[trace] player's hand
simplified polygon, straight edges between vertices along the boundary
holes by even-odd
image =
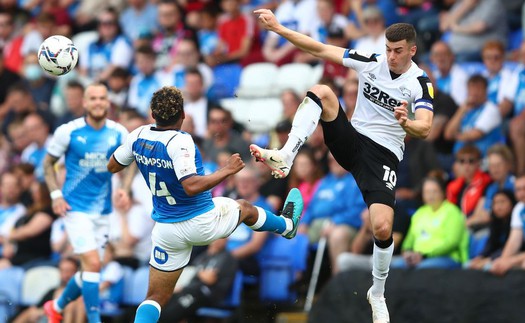
[[[119,211],[126,212],[131,208],[132,202],[130,195],[126,190],[122,189],[117,189],[115,192],[114,202],[115,204],[115,208],[119,210]]]
[[[408,120],[408,111],[407,107],[408,103],[407,101],[401,101],[401,105],[398,106],[394,108],[394,115],[398,122],[401,126],[405,126]]]
[[[64,200],[65,199],[61,197],[52,200],[52,208],[54,213],[59,216],[65,216],[67,212],[67,211],[71,210],[71,208],[69,204]]]
[[[245,167],[245,163],[242,160],[239,153],[236,153],[229,157],[227,161],[225,168],[229,170],[232,175],[237,173]]]
[[[254,14],[258,15],[258,19],[264,28],[271,31],[275,31],[276,29],[279,25],[279,23],[276,18],[272,11],[268,9],[259,9],[254,11]]]

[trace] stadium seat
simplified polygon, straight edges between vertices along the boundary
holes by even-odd
[[[234,120],[244,125],[246,129],[254,133],[264,133],[273,129],[277,123],[281,120],[283,112],[282,101],[278,98],[261,98],[257,99],[235,98],[225,99],[220,101],[221,106],[231,112]]]
[[[262,301],[266,301],[286,303],[292,303],[296,301],[297,295],[290,287],[295,281],[296,274],[306,270],[308,253],[308,236],[299,233],[293,240],[287,240],[279,236],[275,236],[268,239],[260,253],[260,264],[261,268],[260,287],[260,292],[259,296]]]
[[[281,92],[287,89],[292,89],[296,91],[300,96],[308,90],[311,86],[315,84],[319,80],[315,80],[316,75],[319,76],[319,73],[315,71],[313,67],[308,64],[300,63],[289,63],[281,66],[278,72],[276,82],[274,89],[274,95],[280,95]]]
[[[197,309],[197,316],[210,318],[223,319],[232,317],[235,312],[235,309],[240,306],[243,283],[243,275],[241,271],[238,271],[235,277],[230,293],[223,303],[220,307],[205,307]]]
[[[72,41],[75,45],[75,46],[78,50],[79,53],[87,53],[88,51],[89,44],[97,40],[99,36],[97,31],[85,31],[79,33],[72,37]]]
[[[271,96],[273,93],[272,89],[275,83],[278,70],[278,67],[272,63],[254,63],[243,68],[241,73],[239,87],[236,92],[237,96],[241,98],[258,98]]]
[[[4,322],[3,319],[5,317],[9,317],[14,314],[16,309],[20,303],[21,293],[22,287],[21,289],[24,273],[24,269],[20,267],[12,267],[0,271],[0,322]]]
[[[50,290],[59,286],[60,284],[60,273],[58,268],[51,266],[39,266],[26,270],[22,283],[21,301],[21,305],[26,306],[36,305],[46,293]]]
[[[224,98],[234,97],[235,91],[238,87],[241,73],[242,69],[242,66],[238,64],[221,64],[213,68],[214,79],[214,83],[209,89],[207,95],[209,101],[216,102]]]
[[[509,32],[507,42],[507,51],[511,51],[519,49],[523,40],[523,32],[521,28],[516,30]]]
[[[124,297],[122,303],[129,306],[136,306],[140,304],[146,297],[148,285],[149,275],[149,266],[144,266],[137,269],[133,274],[131,281],[131,285],[125,284],[124,288],[125,292]]]

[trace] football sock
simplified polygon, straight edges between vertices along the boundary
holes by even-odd
[[[70,302],[76,299],[80,296],[82,284],[80,272],[77,272],[68,282],[62,293],[58,299],[53,303],[55,310],[60,313]]]
[[[82,294],[86,311],[86,315],[89,323],[101,323],[99,301],[99,295],[100,273],[96,272],[83,272],[82,277]]]
[[[291,130],[287,141],[281,150],[285,156],[284,156],[289,165],[291,165],[298,151],[307,140],[308,138],[315,130],[322,112],[322,107],[321,100],[312,92],[308,91],[306,96],[298,108],[293,120]]]
[[[137,310],[134,322],[137,323],[146,323],[157,322],[160,316],[161,310],[160,305],[156,302],[152,300],[146,300],[141,303],[137,309]]]
[[[249,227],[255,231],[268,231],[277,233],[282,234],[286,234],[293,229],[293,220],[284,217],[276,215],[271,212],[260,207],[256,207],[258,214],[258,218],[255,224],[254,224]]]
[[[380,297],[384,295],[385,287],[385,283],[388,276],[389,268],[393,253],[394,249],[394,243],[392,237],[389,240],[383,241],[376,240],[374,244],[373,255],[373,267],[372,271],[373,279],[373,284],[371,290],[371,294],[376,297]]]

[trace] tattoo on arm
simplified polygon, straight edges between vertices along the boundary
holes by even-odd
[[[58,183],[55,169],[55,165],[58,160],[58,158],[47,154],[44,160],[44,165],[43,163],[44,170],[44,174],[46,183],[50,192],[60,189]]]

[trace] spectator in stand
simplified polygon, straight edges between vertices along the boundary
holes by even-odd
[[[467,218],[471,216],[474,211],[486,188],[491,181],[490,176],[482,171],[480,168],[482,155],[479,149],[474,146],[464,146],[456,154],[457,173],[461,175],[447,184],[447,199],[461,208],[461,210]]]
[[[103,82],[107,80],[116,67],[129,68],[133,57],[133,49],[128,41],[121,33],[118,21],[118,13],[112,8],[107,8],[99,14],[97,22],[97,29],[98,39],[89,44],[87,52],[79,56],[79,66],[81,74],[91,80]]]
[[[112,312],[118,310],[119,306],[124,294],[124,272],[120,263],[115,260],[115,247],[110,243],[108,243],[105,248],[102,264],[99,289],[100,297],[100,307],[102,311]],[[76,305],[81,309],[84,309],[83,304]]]
[[[20,196],[21,192],[19,180],[13,173],[5,172],[0,176],[0,255],[2,255],[4,247],[8,244],[8,237],[16,222],[26,213],[26,209],[20,202]],[[1,259],[4,256],[0,256]]]
[[[489,236],[484,248],[480,255],[472,259],[468,265],[469,269],[488,270],[491,266],[494,259],[500,257],[511,230],[510,226],[512,211],[516,204],[516,201],[513,190],[501,190],[493,194],[489,218]]]
[[[459,65],[454,63],[455,57],[448,44],[442,41],[437,41],[432,45],[430,53],[430,60],[434,67],[433,72],[435,79],[435,86],[441,91],[451,96],[458,105],[463,104],[467,96],[467,88],[466,88],[468,76],[464,70]]]
[[[438,88],[434,86],[434,99],[433,103],[435,108],[432,126],[429,134],[425,140],[432,143],[441,167],[446,173],[450,173],[454,162],[454,158],[453,151],[454,141],[445,139],[444,135],[444,131],[448,122],[453,116],[457,109],[457,105],[450,95],[446,94]],[[426,73],[432,83],[436,84],[433,73],[429,66],[425,65],[419,65]]]
[[[55,18],[52,14],[43,12],[36,17],[35,21],[29,29],[30,31],[24,36],[22,44],[20,50],[22,57],[24,57],[31,52],[37,52],[42,42],[50,36],[54,35],[56,26],[56,22]]]
[[[440,177],[427,177],[423,183],[423,204],[412,217],[409,229],[402,245],[402,258],[392,262],[391,268],[415,268],[419,269],[430,268],[460,268],[468,259],[468,232],[465,221],[465,217],[457,206],[446,200],[445,183]]]
[[[340,165],[330,153],[328,159],[329,169],[329,173],[321,179],[317,188],[313,195],[310,203],[304,214],[299,228],[299,232],[307,233],[311,244],[317,243],[321,236],[326,236],[328,240],[328,247],[332,270],[334,273],[338,271],[336,260],[339,254],[350,250],[353,240],[362,224],[361,221],[361,214],[367,207],[365,203],[353,176]]]
[[[372,6],[368,6],[362,11],[363,21],[362,31],[365,33],[355,41],[354,49],[369,53],[385,54],[386,52],[385,23],[383,14],[378,7]]]
[[[481,55],[482,57],[483,63],[486,69],[483,74],[488,79],[488,98],[492,103],[497,104],[503,100],[504,89],[507,84],[507,81],[511,79],[512,75],[511,71],[503,66],[505,59],[505,48],[502,42],[498,40],[489,40],[484,44]]]
[[[23,36],[18,34],[14,24],[13,17],[8,11],[2,10],[0,9],[0,53],[2,56],[0,57],[1,65],[0,70],[4,70],[4,67],[12,72],[16,73],[20,73],[23,63],[23,57],[21,53],[21,48],[23,41]],[[13,83],[8,83],[2,82],[2,84],[11,84]],[[0,103],[4,100],[0,97]]]
[[[114,120],[118,114],[120,110],[127,106],[128,98],[129,97],[130,73],[128,69],[117,67],[111,73],[107,82],[108,90],[108,98],[111,104],[111,106],[108,114],[110,119]]]
[[[17,163],[13,165],[8,170],[13,173],[19,180],[21,194],[20,192],[20,202],[26,207],[30,207],[33,203],[32,195],[31,190],[31,186],[35,181],[34,169],[35,169],[33,165],[29,163],[25,163],[21,162],[22,163]]]
[[[51,139],[50,128],[45,122],[42,116],[36,113],[32,113],[25,117],[23,124],[27,137],[30,141],[30,145],[23,151],[21,156],[22,162],[29,163],[34,166],[34,171],[35,179],[40,182],[44,182],[44,176],[43,161],[46,154],[48,145]]]
[[[354,112],[356,106],[358,89],[358,79],[354,78],[347,78],[344,83],[342,87],[342,95],[341,102],[342,100],[342,105],[345,110],[348,120],[350,120]]]
[[[22,69],[23,82],[29,89],[34,100],[40,105],[46,106],[50,106],[51,98],[56,81],[48,77],[48,75],[40,66],[38,62],[37,52],[29,52],[24,58],[24,65]]]
[[[497,144],[491,147],[490,147],[487,153],[488,169],[492,182],[485,190],[483,198],[481,197],[472,216],[467,219],[467,226],[471,228],[482,227],[488,225],[491,219],[490,214],[492,207],[492,202],[494,194],[499,191],[504,189],[512,192],[514,188],[515,177],[512,173],[514,157],[512,151],[505,144]]]
[[[365,209],[361,214],[361,218],[362,224],[353,241],[349,252],[344,252],[339,255],[336,260],[337,264],[333,273],[336,274],[339,272],[355,269],[364,270],[372,270],[373,265],[372,260],[372,256],[374,240],[368,209]],[[395,213],[393,225],[393,238],[395,246],[393,259],[400,258],[400,251],[403,240],[407,233],[410,225],[411,217],[403,210],[395,207],[394,213]]]
[[[41,13],[48,13],[55,17],[56,26],[54,30],[54,34],[61,35],[68,37],[72,36],[72,27],[73,23],[69,13],[69,9],[67,6],[69,5],[68,1],[58,0],[46,0],[41,2]]]
[[[202,75],[197,68],[188,68],[185,73],[185,87],[183,92],[184,102],[184,112],[187,118],[191,115],[195,129],[194,134],[205,139],[207,129],[208,101],[205,95],[204,82]],[[187,122],[187,119],[183,124]]]
[[[62,116],[58,118],[55,124],[55,128],[59,126],[75,119],[79,118],[83,116],[85,111],[83,107],[82,100],[84,93],[84,86],[78,81],[73,80],[68,82],[66,86],[65,93],[66,111]]]
[[[158,29],[157,16],[158,18],[157,5],[147,0],[127,0],[128,6],[120,13],[119,22],[124,35],[133,43],[142,35],[147,34],[153,35]]]
[[[509,125],[509,134],[516,159],[516,174],[519,175],[525,174],[525,126],[524,128],[525,121],[525,41],[523,41],[520,48],[519,55],[521,64],[514,71],[511,78],[508,82],[505,82],[505,88],[502,101],[501,101],[499,106],[500,112],[503,118],[508,119],[512,118]]]
[[[0,52],[0,84],[13,84],[17,83],[20,79],[19,75],[14,72],[8,68],[6,64],[6,60],[1,49]],[[8,110],[6,106],[11,105],[6,101],[8,86],[2,86],[0,89],[0,114],[3,110],[4,112]],[[2,16],[0,12],[0,25],[2,24],[1,20]]]
[[[250,160],[251,155],[250,155],[247,142],[243,139],[240,133],[233,129],[233,120],[230,112],[219,106],[212,106],[208,114],[208,136],[203,143],[203,149],[208,159],[218,163],[218,156],[221,151],[229,151],[233,153],[239,153],[242,159],[246,162]]]
[[[316,159],[312,150],[307,146],[299,151],[292,167],[288,184],[288,190],[295,187],[299,189],[303,197],[304,209],[304,213],[308,212],[308,206],[314,195],[317,190],[320,180],[324,175],[322,169]],[[304,233],[304,230],[299,230]]]
[[[347,14],[351,21],[355,22],[359,26],[364,26],[363,10],[371,6],[378,7],[383,14],[385,19],[385,25],[389,26],[399,21],[397,5],[395,0],[350,0],[343,4],[344,8],[343,8],[342,12]],[[348,12],[349,9],[352,12]]]
[[[197,32],[197,36],[198,40],[200,53],[203,57],[205,62],[209,65],[211,64],[208,60],[214,61],[213,54],[215,51],[219,42],[219,38],[217,30],[217,22],[218,10],[211,5],[206,5],[200,12],[200,26]]]
[[[464,103],[460,106],[446,126],[445,131],[445,139],[456,141],[453,150],[456,153],[463,147],[467,145],[474,145],[480,150],[483,157],[485,157],[488,149],[495,144],[504,142],[502,127],[502,119],[497,106],[488,100],[487,95],[487,80],[482,76],[478,74],[470,77],[467,84],[468,94]]]
[[[197,43],[193,38],[185,38],[180,40],[177,47],[175,57],[169,70],[168,73],[169,82],[180,89],[183,90],[185,86],[185,75],[187,69],[194,68],[198,69],[203,77],[205,90],[206,92],[213,83],[213,71],[209,66],[201,61]]]
[[[49,263],[51,259],[51,248],[50,243],[51,227],[55,217],[51,207],[51,199],[46,184],[38,182],[34,182],[31,186],[31,190],[33,203],[27,210],[25,215],[21,217],[15,222],[14,226],[5,237],[5,242],[3,248],[3,259],[0,260],[0,269],[4,269],[13,266],[20,266],[27,269],[36,266]]]
[[[159,321],[161,323],[168,323],[178,322],[189,317],[193,316],[197,309],[201,307],[218,305],[226,298],[235,278],[237,267],[237,261],[226,249],[227,239],[219,239],[214,241],[208,246],[207,250],[196,257],[192,263],[196,268],[196,273],[187,286],[180,290],[176,290],[165,306],[163,307]]]
[[[229,63],[243,63],[243,60],[248,58],[255,39],[255,22],[251,14],[245,14],[241,12],[241,0],[221,0],[220,4],[223,11],[223,15],[219,17],[217,28],[219,40],[217,47],[211,56],[208,56],[207,63],[212,66]]]
[[[310,26],[317,23],[316,0],[299,0],[297,1],[285,1],[280,3],[275,11],[275,15],[278,21],[284,26],[293,30],[306,34],[310,31]],[[275,33],[269,32],[264,41],[263,46],[263,55],[266,60],[280,65],[292,62],[297,51],[293,45]]]
[[[70,257],[66,257],[61,259],[58,265],[60,280],[60,284],[55,288],[50,289],[38,302],[36,305],[33,305],[25,309],[13,319],[12,323],[35,323],[44,322],[41,320],[45,320],[45,316],[43,308],[44,303],[60,294],[67,283],[74,275],[77,272],[79,265],[78,261],[74,258]],[[64,314],[63,322],[73,322],[73,318],[76,317],[72,306],[65,309]],[[82,300],[75,301],[81,303]]]
[[[137,72],[131,79],[127,103],[130,107],[134,108],[145,117],[147,117],[151,114],[149,106],[153,93],[163,86],[168,85],[167,77],[165,73],[156,70],[156,55],[152,47],[146,45],[140,47],[135,50],[135,65]]]
[[[97,24],[97,19],[102,12],[107,8],[113,8],[119,13],[124,7],[126,3],[126,0],[79,0],[77,4],[78,8],[74,8],[74,31],[76,32],[89,31],[95,29]]]
[[[509,236],[505,243],[501,256],[493,260],[492,264],[489,270],[492,273],[496,275],[505,275],[510,269],[519,267],[524,268],[525,252],[523,252],[524,240],[523,228],[525,221],[525,176],[516,177],[515,186],[515,196],[518,203],[514,207],[512,211],[510,227],[511,227]]]
[[[30,142],[23,126],[23,118],[19,118],[14,120],[8,125],[7,130],[7,135],[10,145],[9,150],[9,160],[12,164],[16,164],[21,163],[21,156],[23,151],[30,143]]]
[[[160,0],[157,6],[159,30],[154,37],[152,43],[153,48],[157,54],[157,67],[162,69],[170,67],[172,61],[175,59],[179,44],[183,39],[190,36],[191,32],[185,27],[182,16],[182,10],[176,1],[168,0]]]
[[[266,241],[269,236],[269,232],[253,231],[242,222],[227,239],[227,244],[226,248],[238,262],[239,268],[245,276],[256,277],[260,275],[259,263],[257,258],[257,254],[263,247]],[[270,210],[276,210],[267,203],[264,197],[260,195],[259,190],[261,183],[259,171],[253,164],[249,164],[234,176],[235,191],[229,197],[236,199],[244,199],[256,206]]]
[[[506,43],[507,35],[507,28],[505,7],[497,0],[457,0],[448,13],[444,14],[440,17],[440,28],[442,32],[450,32],[450,38],[449,43],[452,51],[459,62],[468,61],[479,61],[481,51],[485,42],[489,40],[502,40]]]

